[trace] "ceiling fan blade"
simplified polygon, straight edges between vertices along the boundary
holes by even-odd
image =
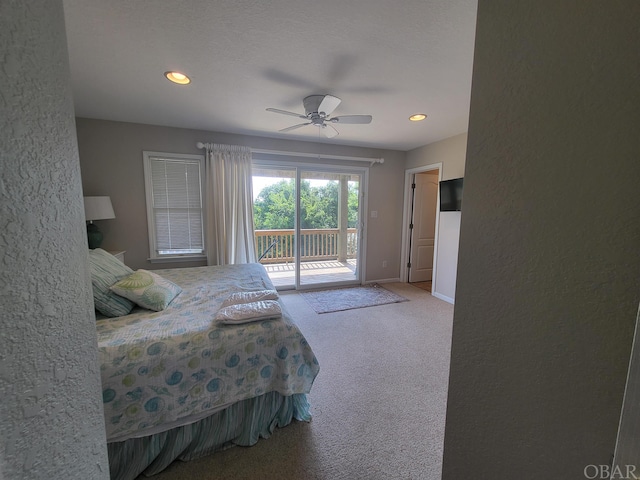
[[[307,117],[303,115],[296,113],[278,109],[274,108],[267,108],[266,110],[270,112],[282,114],[292,116],[296,116],[294,117],[306,119]]]
[[[284,85],[300,88],[307,90],[316,90],[319,88],[316,84],[296,75],[277,70],[274,68],[269,68],[264,71],[264,76],[268,79]]]
[[[325,95],[318,107],[318,113],[323,112],[327,116],[329,116],[341,102],[340,98],[330,95]]]
[[[372,119],[372,115],[345,115],[343,116],[334,117],[328,120],[334,123],[351,124],[367,124],[371,123]]]
[[[338,135],[340,133],[332,126],[327,124],[323,124],[322,126],[322,130],[324,134],[327,138],[332,138]]]
[[[299,124],[289,127],[279,130],[281,132],[286,132],[291,131],[304,126],[312,124],[310,123],[312,122],[309,122],[305,123]],[[305,118],[304,116],[303,118]]]

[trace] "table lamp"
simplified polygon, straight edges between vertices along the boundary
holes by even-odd
[[[93,222],[94,220],[113,219],[115,216],[111,201],[109,196],[91,196],[87,197],[84,197],[85,218],[88,223],[87,228],[88,245],[90,249],[100,248],[103,238],[103,234]]]

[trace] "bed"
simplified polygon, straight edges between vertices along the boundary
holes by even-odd
[[[268,438],[276,427],[283,427],[295,420],[310,421],[310,408],[306,398],[319,371],[319,366],[312,349],[280,301],[262,264],[153,270],[154,277],[170,284],[177,293],[158,312],[140,307],[133,299],[129,314],[113,317],[97,316],[98,347],[111,479],[131,480],[142,474],[150,476],[160,472],[176,459],[188,461],[236,445],[250,446],[256,443],[260,437]],[[243,303],[226,306],[230,298],[270,292],[276,295],[270,301],[282,314],[258,320],[237,317],[229,324],[216,319],[224,311]],[[91,251],[90,258],[96,308],[102,305],[96,295],[96,283],[102,282],[112,288],[115,277],[121,285],[134,272],[119,263],[116,267],[104,253]],[[110,279],[103,271],[121,267],[126,268]],[[120,303],[126,299],[111,290],[108,294]],[[163,295],[147,291],[147,297],[157,300]]]

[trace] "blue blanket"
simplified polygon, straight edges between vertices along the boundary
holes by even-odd
[[[160,270],[154,272],[181,286],[183,290],[164,311],[154,312],[137,308],[128,316],[98,320],[97,325],[107,440],[111,442],[150,435],[195,422],[240,401],[273,392],[286,396],[309,392],[319,369],[316,357],[302,334],[282,305],[283,317],[237,325],[226,325],[216,322],[214,318],[224,300],[238,291],[255,291],[274,288],[261,264],[246,264],[212,267]]]

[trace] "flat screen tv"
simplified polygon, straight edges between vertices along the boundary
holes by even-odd
[[[463,178],[459,178],[439,182],[440,192],[440,212],[451,211],[460,211],[461,209],[463,194]]]

